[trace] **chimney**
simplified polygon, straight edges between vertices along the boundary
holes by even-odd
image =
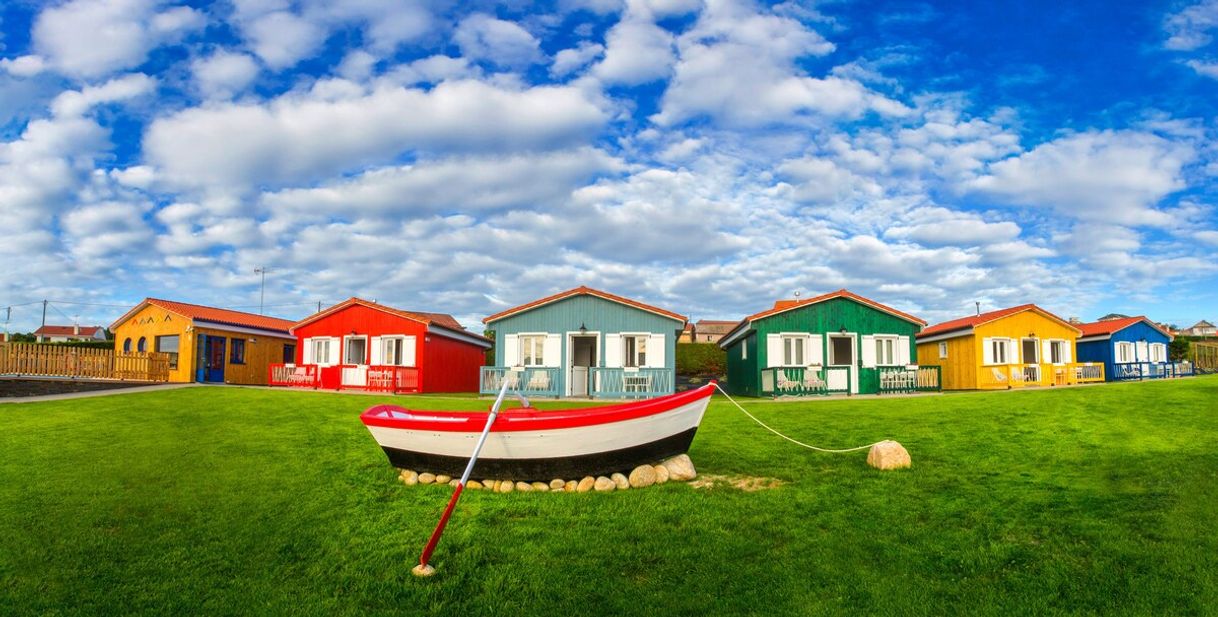
[[[74,323],[73,330],[73,334],[75,335],[79,335],[80,333],[80,328],[78,323]]]

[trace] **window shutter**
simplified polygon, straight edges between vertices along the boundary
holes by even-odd
[[[417,337],[412,335],[404,337],[402,348],[402,358],[400,361],[401,366],[407,366],[412,367],[416,366]]]
[[[623,348],[620,334],[614,333],[605,335],[605,366],[609,368],[618,368],[622,367],[622,360]]]
[[[649,337],[646,350],[647,360],[647,366],[654,368],[666,368],[666,358],[665,335],[653,333]]]
[[[504,336],[504,347],[502,357],[502,362],[503,366],[520,366],[521,360],[519,346],[518,335],[514,334],[508,334]]]
[[[784,361],[783,354],[783,347],[781,335],[775,333],[767,334],[767,367],[778,367],[782,366]]]
[[[1052,363],[1052,341],[1048,339],[1041,339],[1041,355],[1040,359],[1041,363]]]
[[[875,336],[871,335],[864,335],[862,338],[862,348],[861,352],[862,366],[865,368],[874,368],[877,362]]]
[[[303,340],[304,348],[302,354],[302,364],[313,364],[313,342],[312,338],[307,338]]]
[[[368,355],[368,365],[378,365],[382,364],[383,358],[383,350],[382,337],[378,336],[374,336],[369,339],[370,348]]]
[[[898,365],[908,365],[912,362],[911,358],[910,337],[906,336],[899,336],[897,342],[896,359]]]
[[[1062,342],[1062,352],[1063,356],[1062,361],[1064,363],[1070,363],[1074,362],[1073,355],[1073,348],[1074,344],[1072,341],[1064,340]]]
[[[817,365],[824,365],[823,354],[824,356],[823,340],[823,336],[818,334],[814,334],[807,339],[808,343],[808,353],[804,356],[809,366]]]
[[[342,338],[331,338],[329,342],[329,364],[333,365],[337,365],[341,363],[342,343]]]
[[[1140,362],[1144,362],[1149,360],[1149,355],[1148,344],[1143,341],[1138,341],[1136,344],[1137,354],[1136,359]]]
[[[1018,340],[1013,338],[1008,339],[1007,360],[1007,364],[1021,364],[1021,357],[1022,351]]]
[[[556,333],[546,334],[543,351],[543,365],[547,367],[562,367],[561,356],[562,351],[561,346],[561,335]]]
[[[991,365],[995,363],[993,352],[993,338],[983,338],[982,341],[983,361],[983,365]]]

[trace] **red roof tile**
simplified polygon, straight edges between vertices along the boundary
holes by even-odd
[[[1106,320],[1077,325],[1083,337],[1110,334],[1114,333],[1140,321],[1144,321],[1149,325],[1170,338],[1172,338],[1171,334],[1167,332],[1155,323],[1144,316],[1136,316],[1127,318]]]
[[[1029,310],[1035,310],[1074,329],[1079,329],[1067,321],[1033,304],[1030,303],[1013,307],[1006,308],[948,321],[933,325],[921,331],[916,337],[920,338],[970,328],[1021,312]]]
[[[133,314],[147,305],[154,305],[191,319],[221,324],[287,333],[293,322],[289,320],[227,309],[154,298],[147,298],[112,324],[112,329],[116,328]]]
[[[488,323],[521,312],[569,297],[580,295],[590,295],[654,313],[683,322],[689,321],[687,317],[682,315],[620,296],[601,291],[585,286],[581,286],[576,288],[533,301],[495,314],[483,319],[483,323]]]

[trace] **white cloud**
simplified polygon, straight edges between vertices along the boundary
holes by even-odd
[[[1170,15],[1164,20],[1164,29],[1169,37],[1163,45],[1169,50],[1186,51],[1196,50],[1207,45],[1213,40],[1210,31],[1218,28],[1218,0],[1205,0],[1188,6],[1178,12]]]
[[[30,77],[41,73],[46,67],[46,61],[43,57],[35,55],[26,55],[11,59],[5,58],[0,60],[0,67],[16,77]]]
[[[67,234],[64,240],[78,266],[94,271],[112,269],[115,258],[128,254],[145,252],[153,242],[153,233],[142,217],[150,205],[119,202],[106,202],[85,206],[67,213],[62,218],[62,226]]]
[[[1019,225],[1010,221],[988,222],[976,215],[949,210],[945,208],[922,208],[909,213],[907,224],[898,224],[891,227],[885,232],[884,237],[911,240],[928,246],[941,246],[950,245],[959,246],[992,245],[1010,242],[1018,238],[1022,231]]]
[[[159,45],[174,42],[184,33],[201,28],[206,21],[201,12],[185,7],[177,7],[158,12],[160,2],[152,0],[74,0],[46,9],[37,18],[32,29],[33,47],[54,69],[71,76],[89,78],[99,77],[114,71],[135,67],[142,63],[150,50]]]
[[[264,105],[232,104],[186,110],[154,121],[145,134],[144,147],[146,158],[164,172],[164,178],[181,186],[235,188],[257,184],[276,186],[361,168],[418,148],[443,151],[462,150],[498,151],[562,146],[587,137],[604,123],[604,113],[577,89],[565,87],[540,87],[511,91],[475,81],[445,82],[428,91],[385,87],[360,96],[323,101],[311,96],[286,95]]]
[[[361,81],[366,79],[371,76],[375,66],[378,61],[377,57],[363,50],[356,50],[349,53],[344,57],[336,72],[345,79],[353,81]]]
[[[1190,60],[1185,63],[1200,75],[1218,80],[1218,62],[1206,62],[1195,60]]]
[[[453,35],[453,39],[460,48],[464,56],[473,60],[482,60],[501,67],[517,68],[540,61],[542,57],[538,40],[534,36],[514,22],[502,20],[480,13],[462,19]]]
[[[989,173],[966,184],[971,190],[1008,203],[1037,207],[1049,207],[1075,219],[1139,226],[1162,226],[1170,224],[1171,216],[1155,208],[1163,198],[1185,186],[1181,173],[1182,167],[1194,157],[1193,148],[1151,134],[1128,131],[1095,131],[1066,136],[1040,145],[1025,154],[990,164]]]
[[[210,56],[203,58],[196,58],[191,63],[191,69],[198,89],[207,99],[228,99],[244,91],[257,76],[259,71],[258,65],[249,55],[222,50],[218,50]]]
[[[135,73],[111,80],[99,86],[88,86],[79,91],[66,91],[58,95],[52,102],[50,106],[53,113],[58,116],[75,116],[83,114],[96,105],[126,100],[150,93],[156,88],[156,80],[142,73]]]
[[[606,33],[606,47],[603,60],[596,65],[593,72],[600,79],[607,84],[637,85],[665,78],[671,74],[674,61],[674,36],[646,18],[640,17],[634,11],[628,11],[621,21]]]
[[[326,31],[316,23],[288,11],[275,11],[256,18],[243,26],[243,32],[249,40],[253,50],[270,68],[278,70],[288,68],[316,53],[325,42]]]
[[[563,77],[584,67],[602,54],[605,48],[601,45],[582,40],[577,47],[561,50],[556,54],[550,70],[551,74],[556,77]]]
[[[908,113],[904,105],[871,91],[856,81],[833,76],[819,78],[807,76],[795,63],[802,57],[826,55],[834,50],[834,45],[792,18],[757,12],[753,7],[721,0],[710,3],[693,28],[678,37],[679,56],[673,77],[663,97],[661,111],[651,119],[661,125],[672,125],[701,116],[709,116],[728,126],[749,127],[797,121],[810,114],[855,118],[869,111],[890,116]]]

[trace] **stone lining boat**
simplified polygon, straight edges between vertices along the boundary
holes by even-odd
[[[703,416],[715,386],[712,382],[699,388],[658,398],[601,407],[544,411],[529,406],[501,411],[495,420],[474,469],[474,476],[546,481],[550,479],[605,475],[687,452]],[[465,468],[487,421],[486,412],[432,411],[409,410],[395,405],[375,405],[364,412],[360,417],[395,467],[457,475]]]

